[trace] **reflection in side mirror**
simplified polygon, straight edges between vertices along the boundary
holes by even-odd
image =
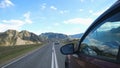
[[[72,42],[71,44],[67,44],[61,47],[60,50],[62,54],[66,55],[70,54],[74,54],[74,44]]]

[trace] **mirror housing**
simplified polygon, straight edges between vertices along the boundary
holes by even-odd
[[[74,54],[75,53],[74,48],[74,44],[72,43],[68,44],[67,44],[61,47],[60,49],[61,53],[65,55]]]

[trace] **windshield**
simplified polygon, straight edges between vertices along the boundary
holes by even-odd
[[[110,0],[112,1],[106,0],[0,0],[0,67],[5,68],[64,68],[65,56],[61,54],[59,50],[61,46],[65,44],[70,42],[75,43],[77,48],[78,42],[86,30],[92,23],[92,22],[117,1],[118,0]],[[117,29],[117,21],[115,25],[110,24],[114,27],[114,29]],[[99,30],[101,31],[112,30],[110,29],[106,29],[104,30]],[[100,28],[105,28],[105,26],[104,26]],[[9,64],[9,61],[13,61],[11,62]],[[109,25],[110,23],[111,22],[107,23]]]

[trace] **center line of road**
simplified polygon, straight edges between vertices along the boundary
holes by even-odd
[[[52,51],[52,59],[51,64],[51,68],[58,68],[58,64],[56,54],[54,45],[53,44]]]

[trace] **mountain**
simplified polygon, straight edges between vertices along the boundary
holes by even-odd
[[[20,32],[19,32],[15,30],[8,30],[2,33],[0,33],[0,46],[8,46],[19,45],[32,44],[37,44],[41,43],[41,41],[39,37],[40,36],[38,36],[35,34],[31,32],[24,30]]]
[[[50,32],[46,33],[43,33],[39,35],[37,35],[31,32],[24,30],[20,32],[19,32],[15,30],[8,30],[4,32],[0,32],[0,46],[10,46],[19,45],[34,44],[39,44],[45,42],[43,43],[52,42],[57,42],[55,41],[59,42],[63,42],[71,40],[71,36],[74,40],[74,38],[79,38],[83,35],[81,34],[71,35],[69,36],[64,34],[58,33],[54,33]]]
[[[78,34],[70,35],[69,34],[70,38],[76,38],[80,39],[83,35],[83,33]]]
[[[109,31],[112,33],[119,33],[120,35],[120,27],[116,27],[118,28],[114,28]]]
[[[40,35],[38,36],[40,37],[44,37],[44,40],[55,41],[68,40],[69,38],[70,37],[64,34],[58,33],[47,32],[49,33],[43,33]]]

